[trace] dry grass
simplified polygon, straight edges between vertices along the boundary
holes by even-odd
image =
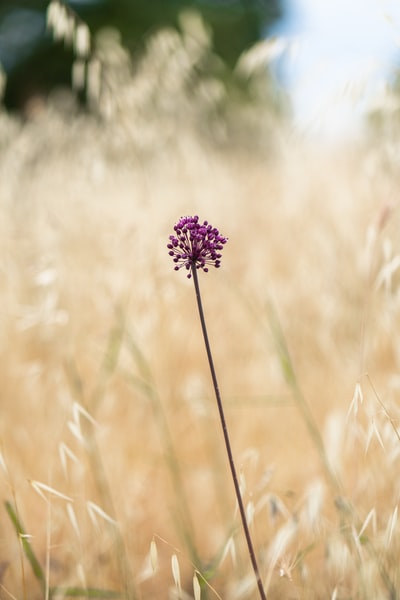
[[[104,107],[103,119],[66,115],[51,101],[23,125],[2,114],[0,177],[1,310],[0,319],[2,414],[0,425],[2,448],[1,498],[15,504],[50,586],[87,586],[121,591],[131,598],[193,598],[192,580],[195,569],[206,575],[215,570],[201,598],[256,598],[256,593],[237,516],[197,316],[192,282],[174,272],[165,247],[174,222],[183,214],[200,214],[229,236],[221,269],[200,277],[207,319],[236,459],[241,471],[257,551],[270,599],[394,599],[400,585],[397,562],[400,540],[397,518],[400,445],[398,429],[399,363],[399,211],[394,195],[395,177],[382,157],[387,156],[384,144],[334,150],[311,147],[283,127],[272,130],[257,106],[252,114],[237,107],[220,122],[209,90],[217,90],[218,81],[208,81],[209,91],[195,101],[176,80],[179,69],[172,63],[171,83],[158,62],[161,46],[185,57],[188,74],[197,59],[173,37],[155,40],[142,71],[112,80],[117,101]],[[1,510],[0,598],[44,598],[5,510]],[[273,301],[295,368],[295,380],[283,372],[266,307]],[[182,589],[175,583],[170,559],[177,555]],[[151,540],[158,553],[158,568],[152,570],[149,555]],[[322,435],[327,456],[322,456],[312,432]],[[258,129],[253,151],[244,131]],[[334,470],[341,483],[332,482],[321,458]],[[311,407],[312,421],[305,419],[299,400]],[[155,83],[163,71],[165,84],[159,97]],[[217,562],[225,547],[228,553],[221,565]],[[123,73],[126,57],[117,55]],[[107,518],[94,510],[91,503],[105,511]],[[213,124],[207,132],[199,123]]]

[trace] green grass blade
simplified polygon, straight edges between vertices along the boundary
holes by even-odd
[[[16,532],[18,537],[20,540],[26,557],[32,569],[35,576],[44,587],[45,585],[45,577],[41,566],[34,552],[29,540],[26,536],[26,533],[18,516],[16,511],[8,500],[5,503],[5,507]]]

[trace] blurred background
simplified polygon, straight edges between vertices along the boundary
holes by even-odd
[[[135,61],[142,53],[146,40],[158,30],[168,26],[179,29],[179,13],[188,8],[196,9],[211,28],[214,50],[229,67],[233,67],[241,53],[263,37],[269,29],[283,14],[282,0],[168,0],[154,0],[150,2],[143,0],[76,0],[64,3],[86,22],[94,36],[103,28],[114,28],[121,34],[121,42],[130,52]],[[46,28],[46,10],[49,2],[45,0],[2,1],[0,12],[0,61],[7,76],[4,102],[7,108],[21,110],[33,94],[45,94],[57,85],[70,85],[73,54],[62,43],[56,44]]]
[[[180,14],[187,9],[195,9],[207,25],[214,54],[220,61],[217,67],[214,59],[202,67],[225,81],[231,79],[241,56],[260,41],[270,40],[270,48],[259,54],[257,60],[272,77],[273,85],[288,92],[288,98],[279,97],[279,103],[290,101],[291,114],[296,124],[306,130],[335,136],[354,131],[366,113],[385,107],[389,88],[391,93],[397,89],[400,60],[400,5],[393,0],[357,0],[350,5],[343,1],[320,4],[315,0],[176,0],[147,2],[143,0],[73,0],[65,3],[73,15],[87,24],[94,38],[104,30],[118,32],[121,45],[130,52],[133,66],[140,61],[148,41],[157,31],[169,26],[181,32]],[[3,103],[7,109],[24,113],[32,98],[45,98],[49,92],[60,86],[72,87],[72,68],[75,58],[73,50],[62,38],[57,41],[46,25],[47,0],[3,1],[0,8],[0,61],[5,79],[3,86]],[[243,77],[239,83],[242,90],[248,82]],[[79,100],[86,100],[81,92]]]

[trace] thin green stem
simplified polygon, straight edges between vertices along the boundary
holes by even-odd
[[[204,315],[196,266],[192,264],[192,273],[195,289],[198,308],[201,324],[209,365],[216,398],[227,453],[228,457],[229,465],[233,481],[240,514],[245,535],[251,562],[254,571],[261,600],[266,600],[266,594],[264,590],[251,537],[247,521],[239,484],[238,478],[234,461],[225,417],[214,365]]]

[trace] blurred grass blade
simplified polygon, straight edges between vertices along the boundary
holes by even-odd
[[[193,576],[193,585],[194,599],[197,600],[201,600],[201,588],[198,577],[196,571]]]
[[[100,368],[97,384],[91,396],[89,404],[92,411],[96,411],[103,400],[106,392],[107,387],[111,378],[118,366],[122,346],[125,334],[126,325],[125,320],[125,315],[122,309],[117,308],[116,311],[115,323],[109,333],[107,342]]]
[[[343,488],[338,475],[330,463],[326,451],[323,439],[320,432],[311,410],[300,388],[296,374],[290,355],[284,332],[277,313],[271,301],[267,298],[266,308],[269,323],[274,342],[276,346],[285,380],[292,390],[294,400],[297,407],[318,453],[329,483],[337,497],[343,496]]]
[[[176,495],[179,501],[179,509],[174,517],[176,525],[180,530],[181,535],[190,553],[192,564],[202,565],[195,538],[195,530],[188,500],[186,496],[182,473],[163,405],[157,390],[150,365],[131,333],[126,331],[125,342],[140,375],[129,373],[128,378],[132,386],[141,391],[149,401],[162,439],[166,460],[172,479]]]
[[[33,550],[26,533],[15,510],[9,501],[5,501],[5,505],[6,509],[12,523],[19,539],[20,539],[23,549],[27,559],[30,564],[35,576],[44,587],[45,585],[45,577],[41,566]]]
[[[280,362],[282,372],[287,383],[292,387],[297,385],[296,376],[286,341],[279,318],[271,301],[267,299],[266,307],[270,328]]]
[[[73,588],[75,587],[68,588],[64,588],[58,587],[50,590],[50,596],[53,598],[59,597],[66,598],[95,598],[99,599],[120,598],[122,597],[122,593],[110,590],[105,590],[94,588]]]

